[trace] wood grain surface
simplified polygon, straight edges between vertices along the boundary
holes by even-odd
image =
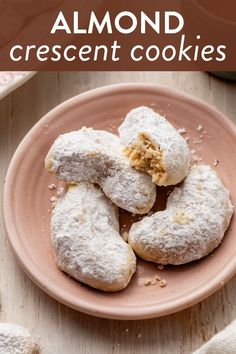
[[[0,283],[1,307],[0,320],[16,323],[25,326],[34,332],[41,340],[43,354],[111,354],[132,354],[189,354],[216,333],[222,329],[236,317],[236,277],[232,280],[218,292],[201,303],[181,312],[166,317],[149,320],[137,321],[117,321],[95,318],[75,311],[59,303],[44,293],[25,275],[18,265],[5,234],[2,218],[0,215]],[[5,176],[9,162],[14,151],[26,133],[42,116],[59,103],[77,94],[93,88],[109,84],[123,82],[145,82],[161,84],[187,92],[215,106],[236,122],[236,84],[218,79],[206,73],[176,72],[68,72],[53,73],[43,72],[38,74],[23,86],[0,102],[0,166],[1,194],[3,188]]]

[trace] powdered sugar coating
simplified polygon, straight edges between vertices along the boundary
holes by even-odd
[[[127,158],[122,153],[122,148],[119,138],[115,135],[105,131],[96,130],[84,127],[80,130],[61,135],[58,137],[52,146],[46,158],[46,168],[58,178],[67,182],[87,182],[99,184],[106,195],[118,206],[133,213],[142,214],[148,212],[152,207],[154,203],[156,195],[155,185],[152,182],[150,176],[138,171],[131,167]]]
[[[118,208],[108,200],[100,188],[92,184],[86,183],[81,183],[77,185],[70,186],[66,194],[59,199],[52,213],[51,227],[52,243],[55,254],[58,267],[76,279],[95,288],[106,291],[117,291],[125,288],[128,284],[136,268],[136,258],[131,248],[122,238],[119,233]]]
[[[229,225],[233,212],[233,207],[231,203],[228,190],[223,185],[216,173],[210,166],[202,165],[192,167],[189,174],[181,187],[175,188],[168,198],[166,210],[154,214],[150,217],[145,217],[143,220],[132,225],[129,235],[129,242],[132,247],[139,256],[146,260],[164,264],[172,264],[176,265],[185,263],[202,258],[208,254],[221,243],[224,234]]]
[[[190,163],[190,153],[186,141],[172,125],[162,116],[146,106],[142,106],[131,110],[126,116],[123,122],[118,129],[120,136],[121,142],[124,146],[129,147],[138,142],[140,134],[148,134],[155,145],[160,148],[163,153],[163,164],[166,174],[165,178],[160,180],[160,182],[155,182],[159,185],[173,185],[178,183],[185,178],[188,172]]]
[[[25,328],[18,325],[13,324],[9,323],[0,323],[0,354],[35,354],[39,352],[39,346],[35,337]]]

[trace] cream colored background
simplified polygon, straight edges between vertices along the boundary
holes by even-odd
[[[11,250],[4,231],[1,215],[0,226],[0,283],[1,305],[0,320],[18,323],[34,331],[36,335],[42,338],[43,354],[108,354],[112,353],[141,354],[188,354],[210,338],[213,334],[222,329],[236,317],[236,277],[214,295],[199,304],[179,313],[158,319],[139,321],[115,321],[96,318],[74,311],[60,304],[45,294],[31,282],[19,267]],[[185,91],[216,106],[236,122],[236,84],[219,80],[205,73],[175,72],[150,73],[138,72],[91,72],[87,73],[63,72],[59,73],[39,73],[23,86],[0,102],[0,170],[1,186],[3,186],[5,174],[11,157],[20,141],[35,122],[58,103],[84,91],[107,84],[123,82],[150,82],[164,85]]]

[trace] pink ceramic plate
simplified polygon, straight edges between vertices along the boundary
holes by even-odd
[[[55,108],[37,123],[26,136],[18,148],[11,162],[6,179],[4,194],[4,216],[6,228],[11,244],[23,268],[33,281],[45,291],[59,301],[77,310],[97,316],[118,319],[140,319],[166,315],[181,310],[194,304],[213,293],[234,275],[236,267],[236,242],[235,219],[233,219],[221,246],[211,254],[200,261],[183,266],[167,267],[163,270],[158,270],[156,265],[138,260],[138,269],[129,286],[123,291],[115,293],[105,293],[94,290],[70,278],[56,268],[50,241],[50,198],[55,193],[47,188],[50,183],[57,183],[44,169],[44,158],[53,141],[59,134],[78,129],[85,125],[116,132],[117,127],[125,115],[131,108],[141,105],[147,105],[167,116],[176,128],[185,128],[187,132],[185,136],[190,138],[190,147],[196,151],[197,158],[202,157],[203,162],[213,165],[215,159],[220,160],[215,168],[226,186],[230,190],[232,201],[236,205],[236,165],[233,161],[236,155],[236,134],[234,125],[221,113],[213,108],[182,93],[158,86],[145,84],[126,84],[105,87],[90,91],[73,98]],[[144,286],[142,279],[153,275],[157,272],[168,281],[166,288],[160,288],[158,284],[154,286]],[[163,208],[166,198],[166,190],[160,188],[157,209]],[[129,225],[133,218],[127,213],[121,212],[121,225]],[[200,132],[196,128],[200,123],[204,127]]]

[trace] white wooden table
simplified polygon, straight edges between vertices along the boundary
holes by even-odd
[[[117,321],[95,318],[75,311],[55,301],[33,284],[19,267],[6,237],[1,216],[0,223],[0,283],[1,305],[0,320],[17,323],[30,328],[41,340],[43,354],[108,354],[112,353],[141,354],[188,354],[210,338],[213,334],[222,329],[236,317],[236,278],[232,279],[227,285],[215,294],[199,304],[176,314],[161,318],[139,321]],[[219,80],[206,73],[176,72],[83,72],[72,72],[50,73],[45,72],[38,74],[26,84],[0,102],[0,174],[2,191],[6,171],[12,154],[26,133],[43,115],[60,102],[89,89],[113,83],[126,82],[148,82],[160,84],[185,91],[217,107],[236,122],[236,84]]]

